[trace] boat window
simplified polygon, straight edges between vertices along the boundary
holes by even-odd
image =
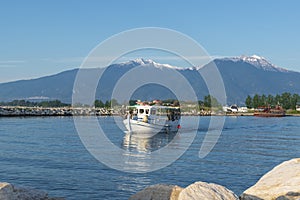
[[[151,115],[155,115],[156,114],[156,110],[152,109],[151,110]]]
[[[139,109],[139,113],[142,114],[144,113],[144,109]]]
[[[148,114],[149,114],[149,109],[145,109],[145,113]]]

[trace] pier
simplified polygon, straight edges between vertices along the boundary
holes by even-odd
[[[80,107],[55,107],[51,108],[37,107],[32,107],[12,106],[1,106],[0,109],[0,116],[10,117],[25,116],[94,116],[105,116],[114,115],[114,111],[110,109],[102,108]]]

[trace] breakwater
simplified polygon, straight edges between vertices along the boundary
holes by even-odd
[[[0,116],[14,117],[15,116],[90,116],[94,115],[99,116],[104,116],[113,115],[117,112],[111,109],[102,108],[80,107],[57,107],[53,108],[35,107],[10,106],[1,106],[0,109]]]
[[[120,108],[112,109],[106,108],[84,107],[38,107],[16,106],[0,106],[0,117],[3,116],[7,117],[30,116],[103,116],[120,115],[120,116],[124,115],[125,111]],[[185,111],[180,114],[183,116],[201,116],[224,115],[228,115],[225,113],[220,113],[216,114],[211,112],[212,111],[202,112],[195,112]],[[232,115],[239,116],[244,114],[237,113],[235,114],[230,114]]]
[[[112,108],[106,108],[84,107],[38,107],[16,106],[0,106],[0,116],[10,117],[27,116],[99,116],[124,115],[124,110],[120,108],[110,109]],[[180,113],[183,116],[253,116],[253,112],[239,113],[229,113],[223,112],[217,113],[209,111],[194,112],[188,111],[184,111]],[[297,112],[296,114],[292,114],[288,113],[287,116],[300,116]]]

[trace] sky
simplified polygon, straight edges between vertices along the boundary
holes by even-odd
[[[22,79],[28,79],[52,74],[79,67],[89,52],[99,44],[111,36],[130,29],[146,27],[158,27],[170,29],[186,34],[200,44],[211,57],[224,57],[256,54],[264,57],[277,66],[300,72],[300,1],[295,0],[279,1],[263,0],[241,1],[192,0],[188,1],[169,0],[128,0],[124,1],[120,0],[77,1],[57,0],[34,1],[0,0],[0,83]]]

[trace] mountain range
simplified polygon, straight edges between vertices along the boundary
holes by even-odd
[[[156,70],[175,70],[183,75],[189,81],[196,93],[199,100],[202,100],[205,95],[208,95],[208,89],[203,79],[198,72],[208,69],[214,65],[217,67],[223,79],[227,97],[227,103],[231,104],[235,103],[240,105],[244,103],[247,95],[253,96],[255,94],[270,94],[275,95],[285,92],[296,93],[300,94],[300,73],[275,66],[263,57],[255,56],[246,56],[222,58],[215,59],[211,62],[201,67],[183,68],[173,66],[166,64],[160,64],[150,60],[139,59],[117,64],[113,64],[105,68],[83,69],[84,72],[87,77],[95,77],[95,74],[104,73],[99,81],[96,94],[96,98],[105,101],[111,98],[112,91],[117,81],[128,71],[138,66],[152,68]],[[57,99],[69,104],[72,99],[72,95],[74,91],[73,87],[76,76],[79,69],[74,69],[53,75],[29,80],[23,80],[5,83],[0,83],[0,101],[11,101],[16,99],[35,100],[52,100]],[[174,94],[168,89],[160,85],[154,84],[148,84],[142,86],[134,92],[131,98],[146,100],[175,98]],[[88,80],[84,84],[87,89],[92,83]],[[189,100],[188,94],[185,100]]]

